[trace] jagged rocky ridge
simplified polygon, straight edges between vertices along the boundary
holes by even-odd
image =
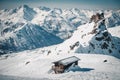
[[[83,53],[102,54],[116,56],[114,57],[120,58],[120,38],[118,37],[112,36],[108,31],[105,24],[104,25],[104,20],[101,20],[96,23],[94,22],[88,23],[79,27],[78,28],[73,34],[73,36],[69,39],[65,41],[57,47],[57,52],[60,53]]]
[[[82,53],[80,52],[89,53],[94,53],[103,54],[112,55],[116,57],[120,58],[120,38],[115,37],[110,34],[106,28],[106,26],[101,22],[97,24],[97,30],[96,28],[97,32],[92,34],[95,36],[92,36],[90,41],[88,43],[90,43],[86,46],[79,45],[81,46],[74,52],[77,52]],[[84,44],[85,45],[86,45],[86,43]],[[87,34],[86,35],[87,37]]]

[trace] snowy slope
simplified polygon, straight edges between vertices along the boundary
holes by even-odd
[[[119,70],[120,68],[120,60],[114,57],[105,55],[91,54],[77,54],[73,53],[67,54],[63,53],[58,55],[55,53],[50,53],[49,55],[41,53],[42,50],[46,48],[42,48],[40,49],[39,49],[27,51],[22,52],[14,54],[10,54],[2,55],[0,58],[0,65],[5,65],[0,67],[0,79],[4,80],[9,79],[15,79],[19,80],[21,79],[26,80],[30,79],[39,80],[39,79],[46,80],[66,80],[102,80],[119,80],[120,78],[119,74],[120,74]],[[68,57],[70,57],[71,56],[75,56],[81,59],[78,63],[79,65],[79,66],[72,69],[69,70],[71,71],[61,74],[55,74],[50,70],[52,65],[53,65],[52,62]],[[107,60],[107,62],[104,62],[104,60]]]
[[[69,53],[73,52],[82,53],[92,53],[103,54],[112,55],[116,57],[120,58],[120,38],[116,36],[112,36],[108,31],[106,27],[103,23],[102,20],[100,21],[96,24],[96,28],[94,28],[95,24],[94,22],[90,23],[88,23],[79,27],[78,28],[75,32],[74,32],[72,37],[65,41],[57,47],[58,52],[61,51],[60,53]]]
[[[111,34],[112,35],[120,38],[120,26],[115,26],[117,27],[108,28],[108,30]]]

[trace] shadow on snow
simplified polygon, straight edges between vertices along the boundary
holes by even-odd
[[[70,69],[69,71],[70,71],[77,72],[75,71],[85,72],[90,71],[95,69],[91,68],[81,68],[78,66],[75,67]]]

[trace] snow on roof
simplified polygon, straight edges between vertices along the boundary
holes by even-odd
[[[81,60],[75,56],[71,56],[73,57],[67,57],[69,58],[62,59],[58,61],[52,63],[57,63],[65,65],[69,65],[68,64],[78,61],[79,60]]]

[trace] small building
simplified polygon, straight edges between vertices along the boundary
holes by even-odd
[[[72,65],[75,64],[73,65],[78,65],[78,61],[81,60],[75,56],[71,56],[71,57],[66,58],[53,62],[54,64],[52,67],[52,71],[53,69],[56,74],[58,73],[62,73],[66,70]]]

